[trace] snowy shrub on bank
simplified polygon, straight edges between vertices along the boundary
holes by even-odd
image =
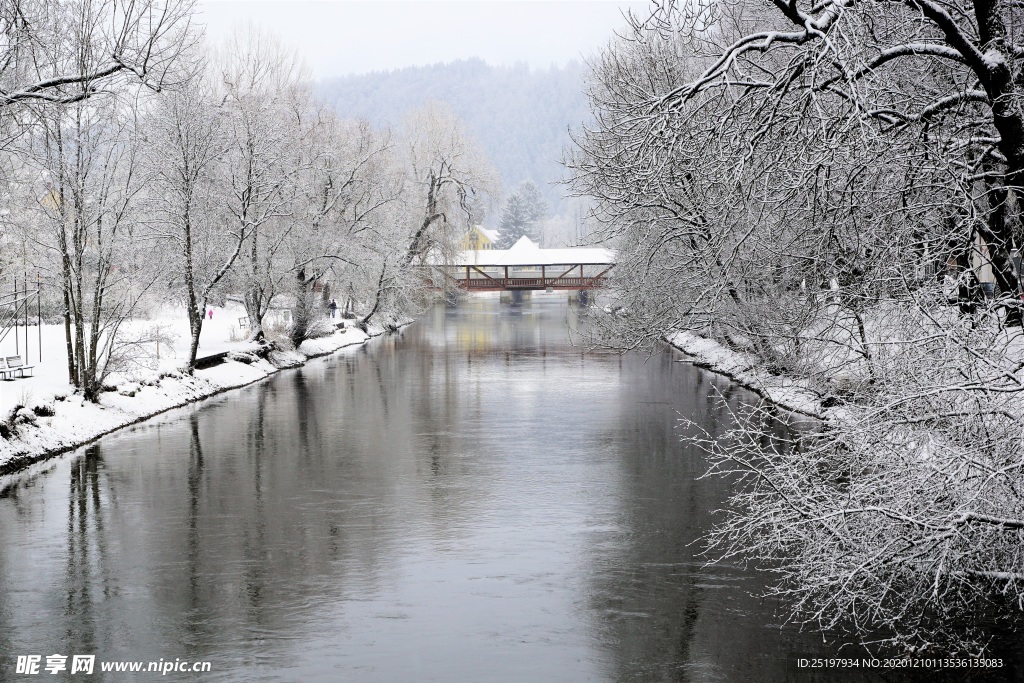
[[[227,358],[230,360],[248,365],[256,362],[260,359],[254,354],[246,352],[240,352],[237,351],[233,352],[228,352]]]
[[[794,604],[798,617],[830,629],[840,625],[862,637],[882,631],[889,643],[909,651],[935,651],[980,654],[985,650],[988,619],[1018,620],[1024,608],[1024,468],[1020,452],[1024,389],[1019,358],[1021,331],[1002,329],[993,321],[946,317],[934,310],[905,311],[884,330],[885,342],[870,353],[870,381],[829,420],[786,431],[772,406],[762,405],[737,418],[736,426],[729,433],[696,439],[708,454],[713,471],[739,480],[726,517],[711,538],[711,552],[718,558],[745,557],[771,566],[780,578],[776,591]]]
[[[267,353],[267,360],[278,369],[297,367],[301,365],[305,362],[306,358],[303,354],[294,351],[274,350]]]
[[[42,404],[32,406],[32,410],[34,414],[40,417],[51,417],[55,415],[55,411],[53,405]]]
[[[329,319],[325,318],[320,318],[310,324],[306,331],[305,339],[314,339],[326,337],[332,335],[336,329],[333,322]]]

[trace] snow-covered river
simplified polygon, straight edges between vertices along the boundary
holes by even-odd
[[[14,680],[17,656],[40,655],[43,678],[48,655],[96,655],[92,677],[62,671],[67,680],[320,681],[699,681],[901,680],[892,673],[798,669],[798,660],[861,654],[823,643],[819,634],[780,627],[774,604],[751,597],[761,578],[738,567],[704,568],[697,541],[723,500],[727,485],[717,478],[697,480],[706,464],[679,441],[678,415],[694,418],[710,431],[726,422],[719,392],[730,402],[748,400],[746,393],[663,352],[653,356],[588,353],[570,344],[567,329],[579,321],[563,298],[550,295],[515,308],[484,298],[433,314],[400,334],[308,365],[108,438],[22,475],[0,480],[0,680]],[[101,662],[210,661],[209,674],[102,674]]]

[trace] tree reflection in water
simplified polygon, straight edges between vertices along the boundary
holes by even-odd
[[[696,420],[714,434],[728,426],[726,406],[741,406],[750,396],[723,380],[677,362],[671,353],[616,355],[572,346],[568,329],[580,325],[576,309],[543,296],[514,308],[479,299],[437,312],[395,337],[385,338],[102,440],[75,455],[0,484],[0,585],[19,589],[0,591],[0,647],[6,653],[89,653],[108,659],[209,659],[219,680],[734,680],[831,680],[796,666],[796,658],[844,654],[817,635],[778,625],[773,605],[750,596],[762,586],[761,576],[736,564],[705,568],[698,541],[724,500],[729,482],[702,478],[706,462],[680,442],[679,416]],[[882,680],[874,672],[844,672],[845,680]]]

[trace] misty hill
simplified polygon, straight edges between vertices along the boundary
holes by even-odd
[[[329,79],[318,84],[318,93],[343,116],[364,118],[377,125],[398,125],[407,111],[420,107],[429,99],[446,100],[476,137],[501,175],[506,193],[523,180],[532,179],[542,191],[553,213],[558,213],[563,188],[551,184],[566,174],[559,162],[563,148],[570,143],[568,128],[576,129],[590,117],[582,90],[583,66],[574,62],[565,66],[539,70],[520,65],[508,67],[492,66],[478,59],[435,65]]]

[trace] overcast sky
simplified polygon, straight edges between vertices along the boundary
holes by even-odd
[[[302,53],[317,79],[475,57],[496,65],[526,62],[535,67],[546,67],[587,56],[605,44],[623,21],[621,12],[630,7],[642,12],[648,3],[610,0],[291,0],[198,0],[199,21],[206,24],[209,37],[215,41],[229,33],[236,22],[251,20],[268,28]]]

